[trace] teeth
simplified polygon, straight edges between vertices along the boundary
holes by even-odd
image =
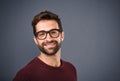
[[[48,43],[45,45],[53,45],[55,43]]]
[[[49,44],[45,44],[47,45],[45,46],[52,47],[56,44],[52,43],[48,43]]]

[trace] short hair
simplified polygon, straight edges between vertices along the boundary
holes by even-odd
[[[46,11],[41,12],[35,16],[34,17],[32,21],[33,32],[34,36],[36,32],[36,28],[35,27],[39,21],[44,20],[55,20],[58,24],[60,31],[64,31],[63,30],[62,26],[61,21],[57,14],[51,12],[46,10]]]

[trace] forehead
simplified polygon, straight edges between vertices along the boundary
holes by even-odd
[[[38,22],[36,26],[36,32],[43,30],[48,31],[52,29],[58,29],[59,27],[58,28],[58,23],[54,20],[42,20]]]

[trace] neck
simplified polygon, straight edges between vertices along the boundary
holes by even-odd
[[[42,53],[38,56],[38,58],[48,65],[55,67],[59,67],[61,65],[60,58],[61,54],[59,50],[55,55],[50,56]]]

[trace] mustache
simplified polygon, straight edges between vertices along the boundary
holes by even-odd
[[[52,41],[43,42],[43,44],[41,45],[46,46],[48,44],[54,43],[55,44],[59,43],[58,42],[54,40],[50,40]]]

